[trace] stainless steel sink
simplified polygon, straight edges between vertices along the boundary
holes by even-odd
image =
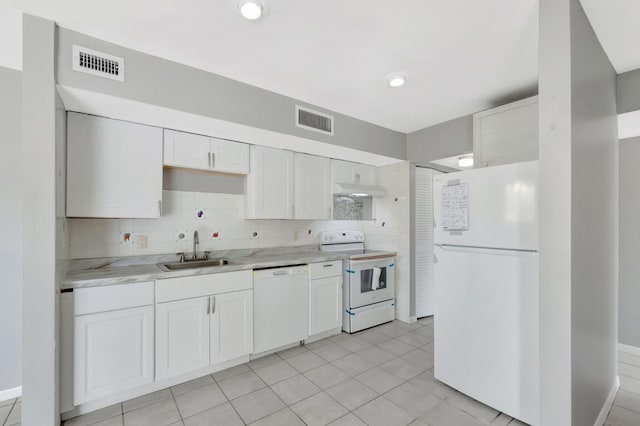
[[[186,260],[183,262],[175,262],[163,263],[156,265],[161,269],[165,271],[169,271],[189,269],[211,267],[215,267],[227,265],[231,263],[226,259],[218,258],[220,259],[194,260]]]

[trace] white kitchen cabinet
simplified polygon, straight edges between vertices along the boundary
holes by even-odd
[[[249,145],[247,144],[220,139],[215,138],[211,138],[211,145],[212,161],[211,166],[212,170],[222,172],[238,174],[247,174],[249,171]]]
[[[485,111],[474,114],[473,145],[475,164],[475,168],[529,161],[538,159],[538,98],[535,96]]]
[[[292,219],[294,215],[294,153],[291,151],[261,146],[250,146],[250,155],[251,170],[247,177],[245,192],[246,206],[246,219]]]
[[[170,166],[199,169],[209,169],[211,164],[210,159],[211,137],[165,129],[164,132],[164,143],[163,164]]]
[[[222,363],[249,354],[253,351],[253,290],[247,290],[211,296],[210,335],[210,364]]]
[[[253,271],[236,271],[233,272],[168,279],[156,281],[156,379],[162,379],[178,376],[250,354],[253,348]]]
[[[69,112],[67,118],[67,217],[127,218],[158,218],[161,214],[162,184],[162,129],[154,127],[77,113]]]
[[[337,329],[340,330],[342,326],[342,309],[343,305],[342,296],[342,286],[343,280],[341,272],[342,260],[309,264],[310,281],[309,279],[309,335],[311,336]]]
[[[156,379],[158,380],[179,375],[209,366],[210,362],[209,342],[210,302],[210,297],[200,297],[163,303],[159,303],[156,308]]]
[[[163,164],[169,166],[238,174],[247,174],[249,170],[249,145],[237,142],[214,138],[206,136],[166,129],[164,129],[164,151]]]
[[[342,303],[342,276],[319,279],[310,281],[310,286],[309,295],[310,301],[309,312],[310,316],[309,321],[309,335],[312,335],[338,328],[342,326],[342,317],[341,313]]]
[[[79,316],[74,317],[74,404],[76,405],[152,383],[154,379],[154,306],[139,307]]]
[[[364,185],[375,185],[375,166],[368,165],[360,163],[356,163],[340,160],[331,160],[332,174],[332,179],[333,183],[363,184]]]
[[[331,164],[330,159],[307,154],[295,153],[295,176],[294,180],[295,194],[295,219],[305,219],[309,220],[324,219],[331,219],[332,207],[331,174]]]

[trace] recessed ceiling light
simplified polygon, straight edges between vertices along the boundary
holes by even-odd
[[[467,156],[462,156],[458,158],[458,166],[461,167],[470,167],[474,165],[474,160],[473,155],[465,155]]]
[[[240,2],[239,7],[240,13],[245,19],[250,20],[257,20],[262,16],[263,12],[263,7],[261,3],[255,0],[245,0]]]
[[[406,75],[402,74],[392,74],[387,77],[387,79],[389,86],[394,88],[403,86],[405,84],[406,80]]]

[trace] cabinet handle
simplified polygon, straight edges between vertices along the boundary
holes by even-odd
[[[332,208],[328,208],[328,219],[331,219],[332,217]]]
[[[211,167],[211,152],[209,152],[208,155],[208,165],[210,169]]]
[[[162,216],[162,200],[158,200],[158,206],[159,216]]]
[[[330,267],[332,267],[335,265],[331,264],[326,264],[322,266],[325,268]]]
[[[215,153],[211,153],[211,167],[214,168],[215,168]]]
[[[210,313],[211,298],[209,296],[207,303],[207,315],[211,314]]]
[[[211,314],[214,314],[215,312],[215,296],[212,296],[211,299],[212,299],[211,310]]]

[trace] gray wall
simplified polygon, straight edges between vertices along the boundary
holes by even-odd
[[[571,26],[572,32],[571,60],[572,122],[572,159],[571,163],[572,195],[572,227],[571,231],[572,257],[572,298],[571,311],[572,333],[571,351],[572,355],[572,417],[574,425],[594,424],[616,380],[617,375],[618,305],[618,138],[616,96],[617,75],[578,0],[572,0]]]
[[[621,74],[618,76],[617,99],[617,111],[619,114],[633,111],[640,110],[640,69]]]
[[[422,164],[426,164],[430,161],[471,152],[473,151],[473,115],[468,115],[407,134],[407,159],[411,162]]]
[[[335,118],[335,133],[333,137],[297,128],[294,124],[295,103],[305,104],[290,98],[214,74],[132,50],[65,29],[58,29],[57,81],[62,85],[88,90],[182,111],[210,117],[360,150],[402,159],[406,157],[406,134],[391,130],[311,105],[312,108],[332,114]],[[121,57],[125,60],[125,82],[119,82],[73,71],[71,67],[72,47],[75,44]]]
[[[2,360],[2,372],[0,376],[0,391],[21,386],[22,349],[22,204],[21,137],[21,72],[0,67],[0,129],[2,129],[2,145],[3,153],[0,157],[0,233],[3,237],[3,242],[0,246],[0,270],[2,274],[0,281],[0,360]]]
[[[539,60],[540,116],[540,300],[541,425],[590,425],[594,423],[616,381],[618,223],[616,74],[594,33],[578,0],[540,0],[540,37]]]
[[[640,227],[637,222],[640,217],[640,169],[637,165],[640,161],[640,137],[620,140],[619,149],[619,184],[620,188],[619,209],[619,221],[620,225],[619,242],[620,264],[619,275],[619,342],[631,346],[640,347],[640,310],[638,306],[640,299],[640,249]]]
[[[22,173],[24,207],[23,222],[23,255],[24,269],[23,292],[23,378],[22,424],[39,426],[59,425],[58,400],[57,327],[59,320],[57,305],[58,297],[56,278],[60,272],[57,268],[56,198],[60,196],[56,192],[56,156],[60,154],[56,146],[56,93],[54,76],[55,48],[55,27],[54,22],[24,14],[23,19],[22,124],[22,160],[24,165],[29,167],[29,173]]]
[[[186,191],[195,192],[237,194],[244,194],[245,177],[241,176],[220,174],[205,173],[192,170],[184,170],[172,168],[165,168],[163,171],[163,190],[169,190]]]

